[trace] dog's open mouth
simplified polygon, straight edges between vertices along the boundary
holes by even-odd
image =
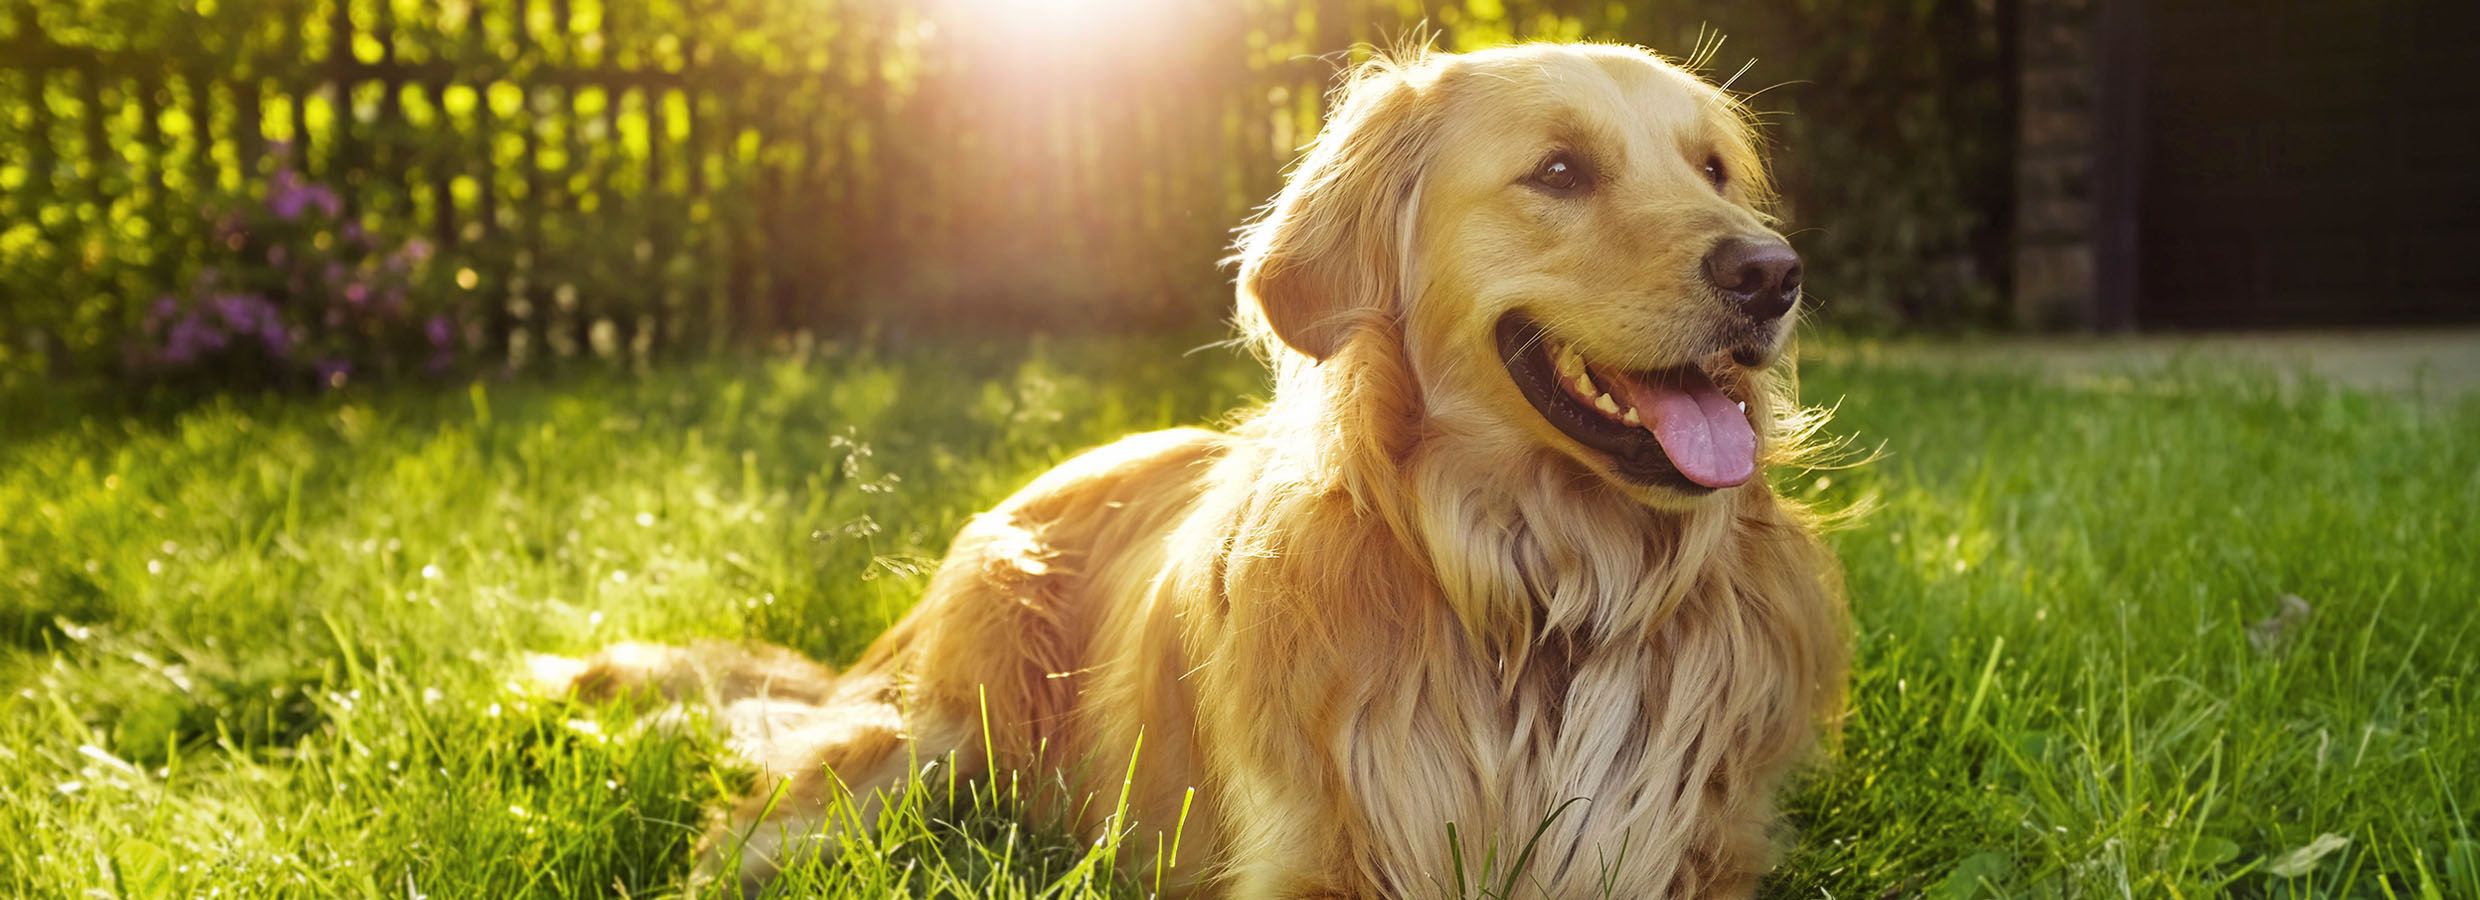
[[[1628,371],[1596,364],[1537,324],[1518,314],[1499,321],[1495,332],[1500,355],[1524,396],[1547,421],[1578,444],[1608,457],[1617,474],[1637,482],[1694,491],[1734,487],[1747,481],[1756,471],[1757,439],[1744,402],[1729,396],[1701,367],[1690,365],[1647,371]]]

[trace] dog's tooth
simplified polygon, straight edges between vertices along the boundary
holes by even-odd
[[[1571,378],[1584,374],[1584,363],[1580,355],[1571,348],[1560,347],[1554,357],[1554,363],[1560,375]]]
[[[1621,422],[1632,427],[1641,427],[1643,423],[1637,410],[1631,407],[1625,410],[1621,415]]]
[[[1573,377],[1572,386],[1581,396],[1591,396],[1601,393],[1587,374],[1579,373]]]
[[[1747,408],[1747,405],[1745,401],[1739,401],[1737,405],[1740,412],[1745,413]]]
[[[1602,393],[1597,396],[1595,403],[1596,408],[1607,415],[1617,415],[1620,411],[1618,406],[1614,399],[1607,393]]]

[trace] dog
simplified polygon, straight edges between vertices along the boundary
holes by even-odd
[[[1811,513],[1772,492],[1760,470],[1796,460],[1817,422],[1792,401],[1787,346],[1801,297],[1799,256],[1771,226],[1765,166],[1746,111],[1725,91],[1651,52],[1625,46],[1535,44],[1466,53],[1384,54],[1349,71],[1323,128],[1274,200],[1239,232],[1237,327],[1274,370],[1272,398],[1225,431],[1182,429],[1138,435],[1075,456],[962,528],[918,605],[840,674],[777,647],[623,645],[569,665],[556,680],[587,699],[639,693],[710,705],[764,782],[706,838],[700,874],[761,890],[784,863],[837,846],[837,827],[865,827],[915,764],[944,758],[971,777],[1038,767],[1109,801],[1127,783],[1129,848],[1181,824],[1177,895],[1255,898],[1443,896],[1522,855],[1516,896],[1747,898],[1773,859],[1776,789],[1835,726],[1850,652],[1840,574]],[[821,812],[840,798],[854,804],[830,826]]]

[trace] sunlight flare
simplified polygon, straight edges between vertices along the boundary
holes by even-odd
[[[1011,40],[1049,44],[1089,45],[1098,37],[1128,34],[1139,10],[1139,0],[962,0],[959,11],[982,22],[987,29],[997,35]]]

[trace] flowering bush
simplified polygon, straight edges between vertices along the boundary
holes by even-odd
[[[451,371],[472,356],[468,305],[434,258],[434,247],[422,238],[392,236],[349,214],[336,190],[305,178],[280,155],[263,197],[208,212],[213,248],[186,294],[160,296],[149,309],[128,359],[134,369],[165,376],[212,370],[220,380],[341,386],[353,380],[417,372],[436,375]]]

